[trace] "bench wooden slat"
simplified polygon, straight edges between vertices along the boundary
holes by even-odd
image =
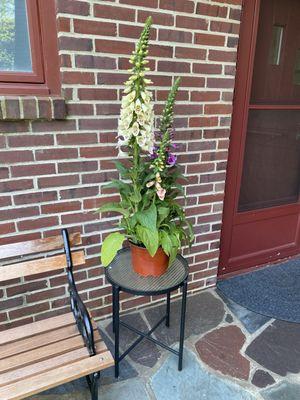
[[[82,337],[79,332],[77,336],[63,340],[58,343],[53,343],[49,345],[44,346],[41,348],[35,349],[0,360],[0,373],[1,373],[24,366],[56,356],[62,354],[84,347],[84,343]],[[101,337],[97,331],[94,331],[95,337],[95,342],[101,341]]]
[[[57,236],[29,241],[13,243],[1,246],[0,249],[0,260],[10,258],[37,253],[40,253],[53,250],[62,249],[63,247],[63,240],[61,235]],[[79,232],[77,232],[69,235],[70,245],[74,246],[82,244],[81,236]]]
[[[74,321],[73,325],[71,325],[36,335],[24,338],[20,340],[10,343],[4,344],[0,346],[0,360],[4,358],[8,357],[25,352],[31,350],[42,347],[49,344],[58,342],[65,339],[73,337],[78,335],[78,328]],[[92,321],[94,329],[97,328],[96,324]]]
[[[86,348],[81,348],[58,356],[24,367],[15,370],[0,374],[0,387],[4,386],[41,373],[55,369],[60,367],[89,357],[88,352]],[[107,351],[107,348],[104,342],[100,342],[96,344],[97,355]]]
[[[6,344],[0,345],[0,360],[4,358],[8,357],[25,352],[31,350],[45,346],[45,345],[58,342],[67,338],[70,338],[78,335],[78,328],[75,324],[72,325],[37,335],[14,342]]]
[[[109,350],[107,352],[72,363],[59,368],[54,369],[23,380],[13,384],[0,388],[0,400],[20,400],[28,396],[36,394],[40,392],[74,380],[92,373],[112,366],[114,362]]]
[[[75,319],[72,312],[70,312],[65,314],[58,316],[35,322],[0,332],[0,345],[5,344],[19,340],[28,337],[36,335],[43,332],[46,332],[62,327],[75,324]]]
[[[63,254],[50,257],[27,261],[15,264],[11,264],[0,268],[0,281],[5,281],[17,278],[29,276],[46,272],[58,270],[66,267],[66,258],[64,253]],[[76,266],[84,264],[85,260],[83,250],[72,252],[73,265]]]

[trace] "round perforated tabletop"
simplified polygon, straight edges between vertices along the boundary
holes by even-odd
[[[159,277],[144,277],[134,272],[131,262],[131,252],[129,248],[125,248],[120,250],[113,261],[106,269],[106,277],[109,283],[118,287],[123,291],[131,293],[131,294],[148,296],[163,294],[176,289],[184,282],[188,275],[188,262],[179,254],[165,274]]]

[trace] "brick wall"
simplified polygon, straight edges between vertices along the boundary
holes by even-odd
[[[196,240],[191,252],[187,254],[191,269],[190,292],[214,285],[217,272],[222,211],[235,73],[236,50],[238,39],[241,0],[106,0],[57,0],[59,40],[63,94],[67,102],[68,117],[64,120],[44,121],[0,121],[0,222],[1,244],[49,236],[58,233],[61,227],[70,227],[83,233],[88,266],[76,271],[76,278],[84,298],[96,317],[101,317],[110,312],[110,294],[99,265],[100,241],[112,228],[112,218],[106,215],[104,219],[93,213],[93,209],[105,201],[115,199],[115,194],[102,188],[103,183],[117,176],[112,161],[116,156],[115,140],[122,85],[127,76],[128,59],[147,16],[152,14],[154,21],[150,51],[151,67],[155,72],[150,76],[154,83],[157,114],[161,111],[163,102],[175,76],[182,76],[182,82],[176,109],[176,139],[179,145],[179,160],[183,163],[188,180],[186,190],[188,206],[186,211],[195,228]],[[64,274],[48,275],[32,280],[8,282],[0,291],[0,330],[11,320],[13,325],[65,311],[67,306]],[[130,298],[124,295],[122,306],[126,309],[138,306],[153,299]]]

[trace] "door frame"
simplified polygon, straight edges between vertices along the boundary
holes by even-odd
[[[293,247],[290,245],[282,246],[282,248],[270,249],[262,254],[255,253],[253,257],[249,256],[248,262],[242,262],[242,269],[235,266],[229,266],[233,225],[241,222],[245,222],[254,216],[258,219],[262,220],[276,216],[295,213],[299,213],[300,209],[300,203],[274,207],[267,209],[238,213],[238,204],[244,157],[248,119],[248,108],[250,100],[256,46],[256,42],[258,30],[260,6],[261,0],[254,0],[250,1],[244,0],[242,7],[242,13],[240,34],[237,61],[237,67],[233,106],[233,110],[228,161],[226,180],[223,216],[220,251],[220,256],[218,277],[234,275],[278,259],[278,250],[280,250],[280,258],[284,258],[299,253],[298,245],[300,239],[299,230],[300,217],[298,220],[298,234]],[[300,109],[300,105],[290,106],[278,106],[272,108],[285,109]],[[238,259],[234,261],[238,264]]]

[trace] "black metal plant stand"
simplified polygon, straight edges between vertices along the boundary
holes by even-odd
[[[131,258],[130,249],[126,248],[119,251],[114,260],[106,270],[106,277],[108,281],[112,286],[113,304],[113,329],[115,336],[115,377],[119,377],[119,364],[121,360],[144,339],[148,340],[158,345],[171,352],[179,357],[178,370],[182,371],[186,306],[188,274],[188,262],[179,254],[173,264],[169,267],[167,272],[162,277],[142,277],[134,272],[131,265]],[[143,296],[153,296],[166,294],[166,314],[147,332],[142,332],[130,325],[120,320],[119,314],[120,308],[120,291],[128,292],[134,295]],[[171,292],[179,288],[182,288],[182,300],[180,330],[179,349],[178,351],[168,346],[164,343],[152,337],[152,333],[164,322],[168,328],[170,324],[170,298]],[[120,354],[119,349],[119,330],[120,324],[140,336],[124,353]]]

